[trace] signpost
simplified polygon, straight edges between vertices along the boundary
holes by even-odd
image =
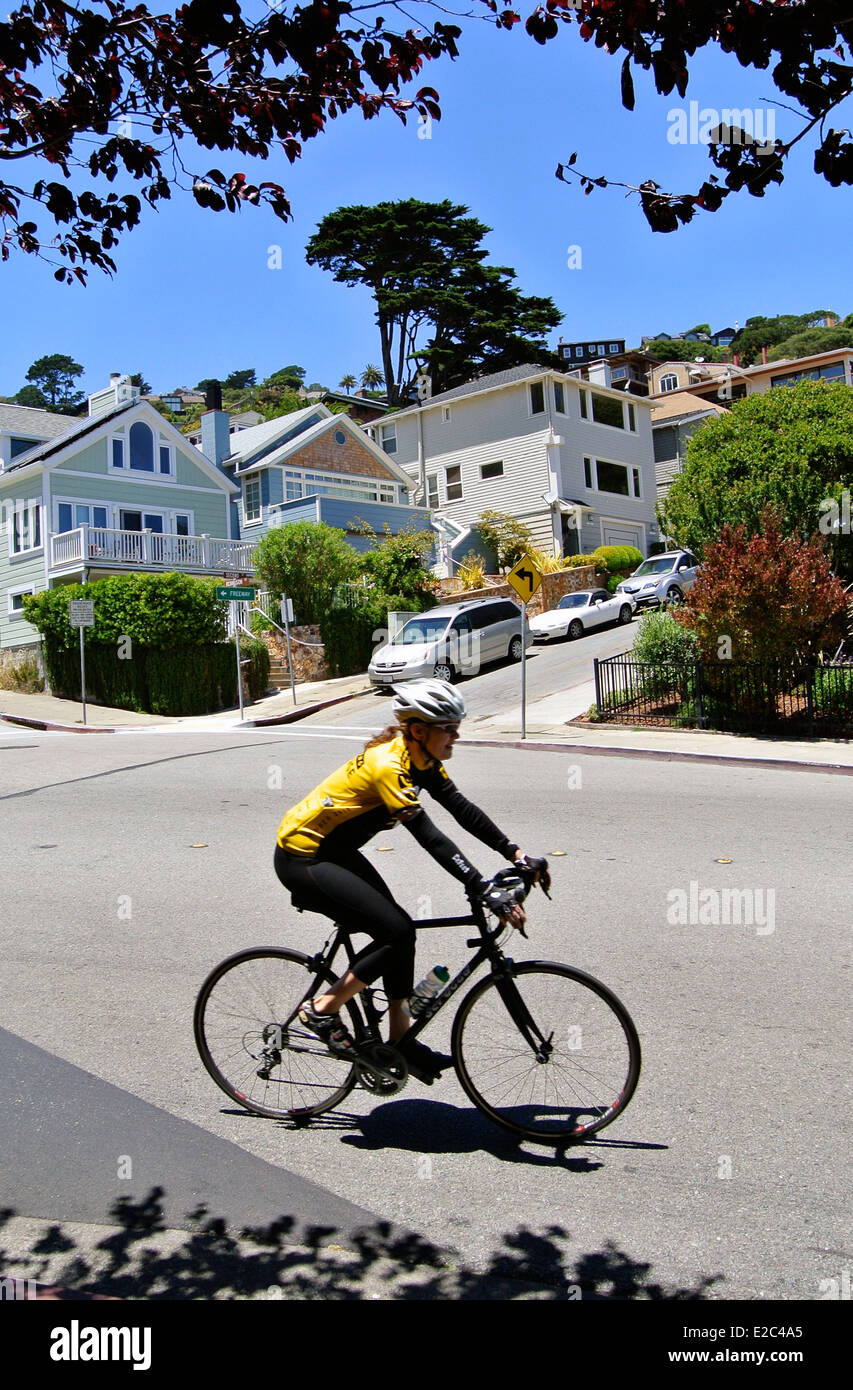
[[[526,612],[527,604],[541,584],[542,575],[526,553],[507,576],[507,580],[521,600],[522,612],[521,706],[521,738],[526,739],[526,639],[527,623]]]
[[[250,602],[255,600],[257,590],[251,586],[216,586],[215,595],[218,600],[226,602]],[[240,715],[241,722],[244,717],[241,652],[240,647],[239,623],[235,623],[235,630],[238,694]]]
[[[280,609],[282,619],[285,625],[285,630],[288,659],[289,674],[292,698],[294,706],[297,704],[295,686],[290,628],[290,623],[293,619],[294,613],[292,599],[282,596]]]
[[[69,622],[72,627],[78,627],[79,633],[81,679],[82,721],[85,727],[87,720],[85,684],[84,628],[95,626],[94,605],[94,600],[69,600]]]

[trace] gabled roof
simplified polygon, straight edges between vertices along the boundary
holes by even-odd
[[[48,439],[62,433],[79,421],[79,417],[56,413],[41,409],[23,406],[12,403],[0,403],[0,432],[19,432],[25,436],[31,434],[38,438]]]
[[[313,415],[319,415],[323,421],[335,417],[321,403],[315,403],[299,410],[273,419],[237,432],[231,436],[233,451],[223,463],[229,465],[234,464],[240,473],[250,466],[255,455],[271,444],[280,436],[285,439],[295,426],[301,425]],[[269,462],[270,453],[265,453],[263,462]]]
[[[16,458],[0,475],[0,483],[13,471],[34,467],[49,467],[60,461],[62,456],[87,436],[107,428],[112,428],[117,420],[133,411],[145,417],[165,435],[181,445],[197,466],[229,493],[239,492],[239,486],[211,462],[147,402],[138,399],[124,402],[97,415],[75,420],[74,426],[55,438],[39,445]],[[128,481],[132,481],[132,475],[128,474]]]
[[[452,400],[499,388],[534,377],[539,377],[552,372],[561,376],[567,375],[564,369],[532,364],[526,364],[478,378],[459,386],[432,396],[421,405],[409,406],[397,412],[390,418],[395,418],[401,415],[425,410],[439,403],[443,404]]]
[[[364,430],[347,416],[325,412],[325,416],[315,424],[284,441],[281,446],[266,454],[255,463],[250,463],[238,470],[237,478],[266,468],[283,465],[303,448],[328,432],[339,429],[350,435],[388,471],[389,475],[408,489],[412,488],[412,478],[387,453],[365,434]],[[234,461],[232,456],[226,463]]]
[[[652,427],[674,420],[679,417],[697,414],[705,415],[710,413],[727,414],[726,408],[686,390],[666,393],[663,397],[655,397],[651,417]]]

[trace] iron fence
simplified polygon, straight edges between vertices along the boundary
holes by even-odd
[[[663,727],[694,727],[746,733],[786,733],[796,737],[853,736],[853,664],[835,663],[792,669],[768,663],[694,662],[656,664],[638,662],[622,655],[594,661],[597,709],[600,720]]]

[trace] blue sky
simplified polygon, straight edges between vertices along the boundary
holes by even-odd
[[[590,195],[554,179],[554,167],[578,150],[577,168],[636,184],[650,176],[669,191],[694,192],[711,169],[702,147],[670,143],[668,112],[695,99],[701,108],[773,108],[777,136],[789,139],[802,125],[797,115],[779,106],[770,74],[741,68],[734,59],[710,50],[698,58],[686,98],[657,96],[650,75],[635,71],[636,111],[624,112],[619,101],[619,58],[608,58],[568,29],[543,49],[524,34],[464,20],[459,59],[428,63],[420,84],[438,88],[444,117],[421,139],[416,116],[404,127],[391,114],[366,122],[356,113],[331,123],[295,166],[239,162],[226,155],[200,154],[200,165],[283,182],[291,198],[295,220],[284,225],[264,210],[248,208],[237,217],[198,210],[189,197],[176,197],[122,240],[113,279],[91,270],[87,288],[58,286],[47,267],[19,255],[0,268],[5,320],[0,395],[19,390],[31,361],[46,353],[67,352],[85,366],[84,391],[105,385],[110,371],[142,371],[157,391],[253,366],[261,377],[292,361],[305,366],[308,378],[334,387],[345,372],[356,374],[380,358],[371,298],[304,262],[304,247],[323,215],[341,205],[411,197],[459,202],[493,230],[486,240],[493,261],[514,267],[522,292],[551,296],[566,317],[553,337],[639,339],[644,332],[683,330],[702,320],[721,328],[752,315],[826,308],[852,312],[850,239],[851,189],[834,190],[812,172],[812,138],[795,149],[784,185],[758,199],[742,194],[673,235],[652,234],[636,201],[617,188]],[[568,247],[580,246],[581,268],[569,269]],[[281,269],[270,269],[270,247],[281,247]]]

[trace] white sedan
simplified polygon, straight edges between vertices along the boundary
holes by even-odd
[[[564,595],[559,601],[557,607],[531,619],[529,625],[532,639],[543,642],[567,637],[573,639],[580,637],[585,632],[612,622],[626,624],[631,621],[634,610],[633,601],[626,594],[612,595],[605,590],[580,590]]]

